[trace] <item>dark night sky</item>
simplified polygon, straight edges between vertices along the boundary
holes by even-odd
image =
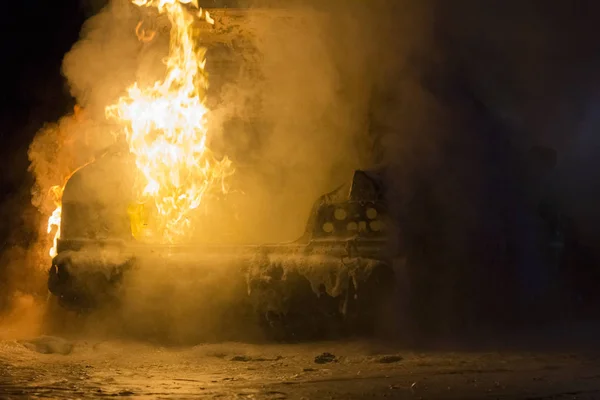
[[[596,206],[600,192],[600,166],[597,161],[598,148],[598,92],[600,80],[600,38],[596,33],[600,15],[600,3],[592,1],[492,1],[462,0],[458,1],[438,2],[438,35],[444,54],[444,68],[454,65],[464,75],[475,96],[505,124],[501,130],[522,153],[535,144],[556,149],[559,161],[548,188],[567,213],[576,220],[577,229],[587,236],[586,244],[597,246],[599,236],[600,216]]]
[[[26,152],[29,143],[43,122],[56,120],[68,110],[70,99],[60,71],[62,58],[78,37],[80,28],[84,20],[83,10],[76,0],[67,0],[58,2],[42,1],[14,2],[5,9],[2,33],[0,40],[3,57],[3,72],[4,82],[0,118],[2,122],[2,142],[1,157],[5,161],[0,178],[4,194],[17,190],[25,177],[28,164]]]

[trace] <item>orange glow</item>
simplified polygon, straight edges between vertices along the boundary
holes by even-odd
[[[209,112],[205,103],[205,93],[208,86],[208,78],[205,69],[205,49],[197,46],[192,35],[192,27],[195,17],[200,17],[209,23],[213,22],[209,14],[199,7],[196,0],[131,0],[136,6],[157,7],[159,14],[166,14],[171,23],[170,50],[165,62],[166,70],[164,78],[147,87],[141,87],[136,81],[116,103],[106,108],[107,117],[123,123],[126,139],[141,176],[135,191],[137,202],[130,207],[132,232],[136,238],[167,243],[173,243],[186,238],[191,232],[190,212],[199,207],[206,195],[214,191],[226,191],[225,181],[233,172],[229,158],[217,160],[207,146],[207,120]],[[155,33],[144,32],[139,23],[135,31],[141,41],[153,40]]]
[[[54,228],[55,232],[53,240],[53,244],[49,252],[50,257],[54,258],[57,254],[57,242],[60,236],[60,232],[61,214],[62,210],[61,203],[62,194],[65,186],[56,185],[51,187],[50,191],[53,197],[53,201],[56,207],[52,213],[48,220],[47,229],[47,233],[51,234]]]
[[[79,167],[62,177],[62,184],[52,186],[49,191],[49,195],[53,204],[54,209],[47,221],[47,226],[46,230],[48,234],[53,234],[52,246],[49,251],[50,257],[55,257],[57,254],[57,244],[60,234],[62,207],[61,202],[64,189],[67,181],[75,172],[84,166],[94,161],[92,160]],[[72,117],[73,121],[81,122],[84,118],[82,108],[78,105],[75,104]],[[62,144],[69,142],[71,140],[58,136],[63,139]]]
[[[58,238],[60,240],[62,208],[62,197],[66,184],[70,178],[77,171],[95,161],[95,159],[92,159],[73,171],[67,176],[64,179],[64,183],[61,185],[55,185],[50,188],[50,192],[55,208],[48,220],[47,227],[47,233],[51,234],[54,230],[54,234],[52,246],[49,252],[50,257],[54,258],[57,254],[57,248]],[[80,109],[76,106],[75,111],[75,117],[78,117],[78,113]]]

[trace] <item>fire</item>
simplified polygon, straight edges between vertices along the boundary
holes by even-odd
[[[53,197],[53,201],[56,207],[52,213],[48,220],[47,229],[47,233],[51,234],[54,228],[55,230],[52,247],[49,252],[50,257],[54,258],[57,254],[57,243],[60,236],[60,228],[62,208],[61,203],[62,194],[65,186],[56,185],[51,187],[50,191]]]
[[[107,117],[124,123],[126,139],[141,176],[140,184],[135,188],[137,203],[130,208],[133,235],[140,238],[143,232],[150,239],[171,243],[186,237],[191,231],[190,212],[198,207],[206,196],[215,190],[225,190],[225,178],[233,173],[230,160],[226,157],[218,161],[207,146],[207,119],[209,111],[205,103],[205,96],[208,85],[208,77],[205,71],[205,48],[197,47],[191,31],[196,16],[212,23],[209,13],[199,7],[196,0],[131,0],[137,6],[155,7],[160,14],[166,14],[171,23],[170,49],[165,62],[166,68],[165,78],[147,87],[142,87],[136,82],[127,90],[127,94],[119,99],[117,103],[106,108]],[[140,40],[146,42],[154,38],[155,33],[142,29],[142,24],[137,24],[136,33]]]
[[[59,145],[59,149],[56,154],[72,154],[76,147],[79,154],[79,160],[74,157],[67,157],[70,161],[56,166],[53,170],[55,175],[54,179],[62,184],[50,187],[44,199],[44,204],[51,203],[54,209],[48,218],[46,226],[46,231],[52,238],[52,245],[48,252],[51,258],[57,256],[57,244],[61,234],[62,198],[66,184],[72,175],[80,169],[94,161],[95,159],[91,153],[89,148],[85,147],[88,138],[83,125],[86,121],[83,110],[80,106],[76,105],[73,110],[73,114],[66,117],[62,120],[64,124],[59,124],[53,125],[49,128],[44,128],[46,132],[55,132],[57,141]],[[80,135],[80,126],[84,132],[83,136]],[[76,133],[79,137],[77,139],[72,135]]]
[[[77,171],[95,161],[95,157],[88,161],[74,170],[67,176],[64,179],[64,183],[61,185],[55,185],[50,188],[50,192],[55,208],[48,220],[47,227],[47,233],[51,234],[54,229],[54,234],[52,246],[49,252],[50,257],[54,258],[57,254],[57,249],[58,239],[60,239],[61,231],[62,203],[62,196],[67,182]]]

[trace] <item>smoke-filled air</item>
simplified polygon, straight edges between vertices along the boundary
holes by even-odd
[[[46,272],[57,253],[58,239],[74,235],[110,238],[115,233],[131,234],[140,243],[171,244],[253,244],[290,242],[304,235],[316,200],[351,179],[354,170],[377,167],[382,161],[398,159],[383,142],[400,143],[397,127],[380,130],[384,125],[396,125],[384,104],[373,109],[373,101],[382,82],[405,67],[408,52],[428,35],[420,26],[428,17],[428,8],[406,3],[393,12],[403,15],[403,25],[392,22],[387,5],[366,6],[360,2],[279,4],[263,2],[244,12],[204,9],[193,2],[112,0],[84,23],[79,39],[64,56],[61,70],[76,104],[74,110],[57,121],[48,121],[37,133],[27,152],[34,181],[30,198],[40,217],[27,223],[35,225],[36,239],[29,248],[4,254],[14,265],[28,264],[24,270],[33,272],[11,280],[17,287],[29,279],[43,286]],[[85,203],[92,208],[97,202],[126,210],[126,217],[98,208],[82,227],[71,224],[61,233],[61,221],[67,214],[83,220],[73,204]],[[394,40],[399,52],[383,65],[379,62],[387,42]],[[405,118],[418,120],[408,101]],[[406,84],[400,82],[402,92],[412,90],[408,70]],[[35,302],[46,303],[44,294]],[[135,303],[140,306],[142,296],[137,296]],[[158,263],[153,269],[167,268]]]
[[[209,15],[212,24],[181,5],[166,5],[160,13],[153,2],[144,3],[141,7],[129,1],[112,1],[84,24],[80,39],[64,57],[63,72],[80,110],[59,123],[59,128],[42,129],[31,146],[30,157],[36,181],[36,205],[45,216],[53,209],[62,187],[74,171],[121,140],[125,140],[145,178],[136,183],[140,202],[161,195],[165,203],[158,207],[161,213],[182,193],[164,196],[159,179],[170,180],[172,171],[165,165],[163,171],[151,171],[159,156],[151,152],[161,148],[163,158],[181,157],[177,180],[190,179],[196,185],[218,186],[218,202],[211,204],[209,192],[205,201],[202,186],[186,200],[189,209],[198,209],[193,231],[205,240],[255,242],[291,240],[301,235],[312,204],[317,197],[348,179],[354,168],[373,166],[370,145],[368,113],[374,74],[368,69],[376,62],[377,52],[371,45],[374,32],[372,10],[351,5],[344,8],[301,5],[266,12],[259,8],[239,17],[232,13]],[[196,152],[200,158],[187,160],[176,148],[161,145],[181,131],[181,146]],[[177,64],[206,62],[205,70],[188,76],[175,76],[191,66]],[[185,129],[204,131],[197,136],[198,142],[187,142]],[[170,21],[177,18],[186,32],[173,35]],[[201,126],[164,128],[166,123],[192,124],[195,118]],[[42,168],[42,160],[50,158],[65,165],[55,170],[50,162]],[[53,141],[61,153],[42,145],[42,140]],[[196,105],[184,104],[175,95],[196,100]],[[185,14],[172,16],[169,7],[180,7]],[[162,132],[166,136],[149,138],[151,130]],[[169,216],[190,223],[188,215]],[[353,18],[357,13],[365,19],[358,25]],[[183,165],[188,162],[199,168],[196,172]],[[191,50],[185,40],[198,41]],[[198,148],[203,146],[211,153],[205,156]],[[212,218],[205,215],[211,205]],[[176,86],[180,93],[168,93]]]
[[[8,2],[0,42],[5,43],[0,134],[0,398],[131,396],[175,398],[438,398],[443,399],[599,397],[600,377],[596,354],[600,301],[600,246],[598,108],[600,1],[440,0],[65,0],[38,2]]]
[[[107,282],[121,279],[121,267],[131,271],[131,289],[118,294],[128,299],[121,309],[130,321],[152,320],[140,309],[155,306],[190,333],[209,332],[206,321],[190,327],[186,316],[202,303],[205,317],[217,325],[248,306],[273,326],[273,314],[292,314],[293,296],[283,287],[274,290],[269,284],[297,279],[311,295],[297,303],[335,299],[338,314],[348,315],[349,301],[382,264],[391,275],[380,279],[396,283],[382,325],[423,338],[469,328],[473,324],[510,324],[552,314],[545,307],[569,291],[559,277],[560,258],[548,243],[558,237],[559,207],[573,215],[573,231],[592,247],[594,227],[588,215],[595,197],[572,194],[587,191],[568,175],[579,168],[573,148],[583,146],[578,140],[580,108],[593,91],[584,84],[594,68],[577,69],[558,64],[556,54],[578,53],[581,59],[592,59],[593,48],[568,48],[550,28],[555,10],[544,16],[532,6],[505,5],[500,15],[514,25],[496,21],[493,12],[473,1],[454,7],[443,1],[282,1],[256,0],[228,8],[218,1],[114,0],[84,4],[90,13],[77,40],[63,57],[61,72],[75,106],[71,113],[41,126],[28,149],[29,170],[33,179],[25,197],[36,209],[21,215],[29,235],[25,244],[3,249],[8,300],[35,293],[35,302],[45,305],[48,286],[63,294],[62,301],[80,305],[86,302],[58,283],[92,267],[74,268],[73,263],[120,267],[104,277]],[[215,316],[206,298],[225,304],[241,292],[261,299]],[[209,265],[210,276],[170,267],[177,256],[189,264]],[[203,290],[182,290],[190,281],[206,279]],[[557,159],[555,148],[564,148],[562,170],[552,172]],[[537,22],[544,34],[529,36],[529,20]],[[554,120],[546,118],[556,99]],[[58,282],[47,282],[49,268]],[[72,274],[58,273],[61,265]]]

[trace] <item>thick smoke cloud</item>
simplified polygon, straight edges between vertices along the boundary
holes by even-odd
[[[211,107],[213,111],[211,137],[220,153],[231,157],[238,170],[230,199],[238,220],[225,220],[221,225],[236,225],[235,229],[227,229],[222,238],[241,241],[277,241],[293,239],[301,234],[312,203],[318,196],[348,179],[353,169],[370,166],[370,151],[365,134],[368,128],[368,108],[372,75],[371,65],[374,19],[366,18],[357,24],[356,16],[369,10],[357,3],[350,7],[331,4],[324,7],[302,4],[272,12],[250,11],[243,19],[241,33],[226,45],[235,46],[233,58],[241,58],[233,68],[209,39],[205,44],[209,48],[207,66],[212,77]],[[114,102],[133,81],[151,82],[159,77],[163,69],[161,59],[166,53],[169,32],[161,28],[152,43],[141,44],[133,34],[138,20],[159,27],[161,23],[128,2],[115,0],[84,24],[80,40],[64,58],[63,70],[72,93],[94,120],[102,121],[105,106]],[[248,42],[246,48],[235,47],[241,39]]]
[[[591,40],[597,8],[591,1],[586,12],[544,2],[415,1],[305,1],[290,2],[254,1],[256,6],[270,6],[271,12],[253,11],[244,19],[244,38],[234,37],[223,46],[209,47],[207,68],[211,74],[212,144],[218,153],[230,156],[238,169],[222,222],[226,234],[207,234],[233,241],[283,241],[300,235],[313,199],[350,177],[353,169],[386,164],[391,209],[401,228],[408,262],[404,276],[405,298],[416,328],[427,333],[448,332],[478,323],[518,320],[518,309],[532,310],[551,294],[553,261],[544,253],[549,228],[538,212],[539,205],[550,198],[556,209],[573,216],[572,229],[580,243],[593,244],[598,236],[595,207],[597,194],[593,153],[582,159],[578,155],[582,149],[594,149],[596,124],[594,98],[597,85],[599,42]],[[140,43],[133,33],[140,18],[150,25],[153,21],[126,0],[114,0],[85,23],[80,39],[64,58],[63,71],[72,94],[93,122],[67,130],[77,135],[94,131],[90,154],[106,147],[112,139],[104,119],[104,107],[114,102],[133,81],[149,82],[160,76],[169,36],[161,31],[152,43]],[[39,193],[58,183],[47,161],[57,158],[48,144],[59,138],[41,132],[32,146],[31,155]],[[558,168],[550,173],[545,152],[528,151],[536,144],[558,149]],[[228,68],[216,61],[222,56],[236,59]]]
[[[244,28],[251,32],[249,59],[242,62],[242,72],[222,88],[220,95],[222,100],[216,111],[217,115],[231,122],[223,124],[222,132],[225,148],[240,165],[240,174],[249,173],[249,182],[245,182],[248,215],[259,215],[261,219],[247,225],[250,230],[259,227],[261,237],[267,240],[293,239],[301,234],[312,203],[317,197],[349,179],[354,169],[374,166],[373,150],[375,137],[370,135],[369,116],[374,83],[378,76],[377,64],[381,62],[380,44],[388,37],[376,31],[376,24],[388,24],[381,9],[371,9],[358,2],[305,4],[290,5],[271,4],[271,11],[251,13]],[[395,63],[393,54],[386,62]],[[268,203],[269,215],[263,214]]]
[[[236,241],[286,241],[300,236],[312,204],[317,197],[349,179],[355,168],[371,168],[380,162],[399,161],[400,169],[421,162],[412,154],[428,117],[429,97],[420,90],[410,54],[426,46],[431,9],[411,2],[392,3],[384,2],[368,6],[358,2],[315,2],[290,5],[270,4],[271,10],[249,11],[241,23],[244,34],[236,36],[228,44],[235,48],[228,53],[207,39],[208,63],[212,86],[210,102],[214,117],[211,127],[211,139],[218,152],[230,156],[238,169],[229,198],[238,213],[220,213],[221,204],[208,211],[220,216],[228,234],[234,231],[227,239]],[[64,58],[63,70],[73,94],[93,121],[102,121],[105,106],[114,102],[133,81],[151,82],[159,76],[163,66],[160,59],[166,54],[167,36],[161,29],[151,43],[140,44],[133,34],[139,19],[159,27],[162,22],[153,20],[125,1],[114,1],[85,23],[80,40]],[[217,51],[242,59],[231,66]],[[209,226],[204,233],[213,238],[220,235]],[[238,44],[239,40],[246,40],[245,46]]]
[[[378,127],[372,127],[370,113],[385,114],[388,125],[398,118],[393,113],[393,101],[380,102],[373,108],[376,86],[387,87],[396,72],[405,75],[403,67],[410,51],[420,43],[426,22],[425,7],[410,2],[366,4],[357,1],[340,3],[334,2],[261,3],[242,18],[223,17],[223,31],[234,32],[229,39],[209,34],[205,44],[209,48],[207,67],[211,76],[212,140],[218,152],[232,158],[237,170],[226,212],[216,212],[224,205],[211,205],[214,214],[222,218],[219,228],[204,220],[211,237],[231,241],[257,242],[290,240],[300,236],[313,201],[320,195],[349,179],[354,168],[371,168],[377,161],[373,155]],[[85,23],[81,39],[65,57],[63,70],[73,94],[94,119],[102,120],[105,106],[113,102],[132,81],[150,82],[160,76],[168,39],[168,33],[161,28],[152,43],[141,44],[132,33],[140,18],[151,26],[160,24],[126,1],[114,1]],[[411,94],[396,96],[406,103]],[[401,91],[414,90],[407,81]],[[413,109],[401,116],[415,118]],[[266,13],[260,6],[270,7]]]

